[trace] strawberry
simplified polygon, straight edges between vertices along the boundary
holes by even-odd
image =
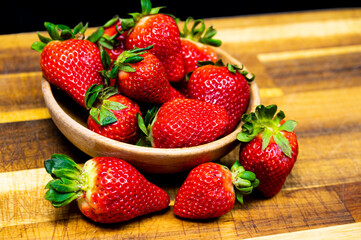
[[[137,143],[139,136],[139,130],[137,122],[137,114],[141,114],[138,104],[126,97],[119,94],[115,87],[104,88],[100,85],[93,85],[88,91],[86,97],[86,102],[89,104],[90,112],[87,122],[88,129],[106,137],[119,141],[127,143]],[[94,94],[97,95],[96,103],[91,103],[92,99]],[[88,101],[89,98],[91,101]]]
[[[244,168],[255,173],[261,182],[258,189],[264,196],[271,197],[277,194],[281,189],[292,169],[296,161],[298,154],[298,144],[296,135],[294,129],[296,125],[296,121],[290,120],[284,121],[285,115],[283,111],[279,111],[276,115],[277,105],[264,106],[259,104],[254,112],[241,116],[244,123],[242,127],[242,131],[236,136],[242,143],[239,155],[239,159]]]
[[[85,107],[84,99],[87,89],[94,84],[103,84],[103,79],[100,72],[103,68],[99,49],[94,43],[88,40],[83,40],[86,27],[81,24],[77,25],[73,30],[63,25],[56,25],[46,22],[45,26],[51,38],[47,38],[38,34],[40,41],[36,42],[32,45],[32,49],[41,52],[40,61],[41,70],[44,76],[51,84],[65,92],[80,105]]]
[[[255,187],[260,183],[253,172],[246,171],[236,160],[230,171],[226,166],[210,162],[199,165],[191,170],[186,179],[178,191],[176,197],[173,209],[175,215],[182,218],[195,219],[204,219],[220,217],[221,216],[232,210],[236,199],[243,204],[243,194],[250,194]]]
[[[195,146],[213,141],[221,137],[224,133],[228,124],[228,115],[224,108],[214,104],[192,99],[180,98],[177,98],[165,103],[159,108],[153,121],[149,120],[148,122],[153,122],[150,126],[146,123],[139,122],[140,127],[142,131],[146,136],[144,142],[149,141],[153,147],[160,148],[178,148]]]
[[[215,63],[211,62],[201,62],[204,65],[194,70],[189,79],[187,87],[189,98],[200,100],[223,106],[226,110],[230,118],[228,127],[226,133],[231,133],[240,121],[242,115],[247,109],[250,98],[250,88],[248,82],[254,79],[246,79],[248,72],[243,71],[243,65],[241,68],[230,64],[224,65],[221,59]]]
[[[128,163],[118,158],[110,157],[97,157],[86,161],[83,168],[82,168],[66,155],[54,154],[47,160],[44,163],[46,171],[52,176],[53,180],[49,181],[46,187],[45,199],[49,200],[54,207],[61,207],[68,204],[76,199],[81,212],[86,216],[96,222],[105,223],[112,223],[125,221],[143,215],[162,210],[168,207],[170,201],[167,193],[160,188],[148,181],[138,170]]]
[[[211,26],[206,30],[205,24],[203,19],[199,19],[194,21],[192,28],[189,31],[188,24],[194,19],[190,17],[185,21],[183,29],[180,33],[182,50],[181,51],[183,56],[184,62],[185,73],[188,73],[194,70],[198,67],[198,61],[211,61],[215,63],[218,59],[217,55],[215,51],[211,46],[218,47],[222,44],[221,40],[211,38],[216,35],[216,30]]]
[[[151,47],[124,51],[113,64],[119,69],[117,85],[120,92],[130,98],[142,102],[154,103],[159,104],[164,103],[170,100],[172,96],[171,93],[171,86],[167,79],[165,69],[156,56],[148,51]]]
[[[169,15],[159,13],[160,7],[156,8],[152,8],[150,0],[141,0],[142,12],[140,13],[134,13],[130,14],[132,17],[133,27],[129,28],[132,24],[127,23],[128,28],[122,28],[129,31],[125,44],[126,49],[140,48],[144,48],[150,45],[154,45],[154,47],[149,51],[156,56],[165,67],[168,80],[176,82],[181,80],[184,76],[183,58],[181,51],[181,44],[179,30],[176,21]],[[130,21],[122,21],[125,23]]]

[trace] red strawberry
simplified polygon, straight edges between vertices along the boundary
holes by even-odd
[[[155,46],[149,51],[156,56],[164,66],[166,71],[168,81],[180,81],[184,76],[183,58],[181,52],[181,44],[179,30],[177,25],[174,19],[168,15],[162,14],[159,13],[160,8],[151,8],[151,4],[150,0],[141,0],[142,13],[132,13],[134,23],[134,27],[130,29],[126,41],[126,49],[143,48],[153,45]]]
[[[162,105],[156,115],[152,125],[146,129],[145,126],[141,127],[144,124],[140,124],[141,129],[147,136],[153,147],[160,148],[178,148],[195,146],[213,141],[221,137],[224,133],[228,124],[228,115],[223,107],[202,101],[191,99],[181,98],[177,98]]]
[[[215,51],[211,46],[219,47],[222,41],[211,38],[216,35],[216,30],[211,26],[206,31],[205,22],[201,19],[195,20],[190,31],[188,28],[188,23],[193,20],[191,17],[186,20],[184,25],[183,32],[180,32],[182,49],[181,51],[183,55],[184,63],[185,73],[188,73],[194,70],[198,67],[198,61],[211,61],[215,63],[218,59],[217,55]]]
[[[142,50],[147,50],[150,48],[138,49],[137,48],[132,50],[126,51],[121,54],[116,61],[115,64],[119,69],[117,85],[120,92],[126,96],[135,100],[142,102],[161,104],[170,100],[172,96],[171,93],[171,86],[167,79],[164,67],[157,58],[151,53]]]
[[[226,167],[222,165],[214,163],[205,163],[198,166],[191,170],[189,174],[177,193],[173,209],[174,213],[181,218],[198,219],[206,219],[219,217],[232,210],[236,199],[242,203],[243,203],[243,194],[250,194],[254,188],[258,185],[259,182],[253,172],[245,171],[238,161],[232,166],[231,171]]]
[[[245,76],[248,72],[241,72],[242,68],[241,69],[236,66],[229,64],[225,66],[221,59],[214,64],[207,62],[202,66],[194,70],[189,79],[188,84],[188,94],[190,98],[204,101],[219,105],[224,107],[230,117],[229,124],[226,134],[230,133],[237,125],[240,121],[242,115],[247,109],[250,98],[250,88],[247,80]]]
[[[40,63],[41,70],[44,76],[51,84],[64,91],[79,104],[85,108],[84,98],[87,90],[93,84],[103,84],[102,74],[98,71],[103,71],[103,67],[98,47],[92,42],[88,40],[76,39],[75,38],[84,34],[86,27],[83,27],[81,23],[72,30],[62,25],[55,25],[51,23],[44,23],[52,39],[46,38],[39,34],[40,42],[35,42],[31,48],[41,52]]]
[[[117,93],[117,89],[108,88],[104,89],[100,86],[93,86],[88,92],[85,99],[92,99],[91,95],[95,94],[99,95],[97,101],[96,106],[92,107],[93,103],[89,103],[90,113],[87,122],[88,129],[106,137],[119,141],[127,143],[136,143],[139,138],[139,130],[137,122],[137,114],[141,114],[138,104],[128,98]]]
[[[80,210],[84,215],[96,222],[107,223],[112,223],[125,221],[143,215],[162,210],[168,207],[170,201],[167,193],[155,185],[151,183],[130,164],[120,159],[112,157],[98,157],[88,160],[82,168],[67,156],[59,154],[54,154],[44,163],[46,170],[53,178],[46,186],[48,190],[45,195],[45,199],[49,200],[54,207],[61,207],[71,202],[76,199]]]
[[[241,146],[240,154],[239,158],[241,163],[245,169],[254,172],[260,180],[260,184],[258,189],[265,197],[271,197],[277,194],[281,189],[293,167],[298,155],[298,144],[296,134],[293,132],[297,122],[292,120],[284,121],[285,114],[281,111],[274,116],[277,110],[277,105],[272,105],[268,106],[258,105],[254,113],[246,114],[241,118],[244,123],[241,131],[236,137],[243,142]]]

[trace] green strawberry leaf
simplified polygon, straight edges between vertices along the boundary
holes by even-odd
[[[118,102],[111,101],[107,100],[103,100],[103,107],[105,107],[107,109],[116,111],[121,110],[127,108],[126,106]]]
[[[296,128],[297,122],[293,120],[288,120],[282,124],[279,129],[281,130],[279,131],[285,131],[290,132],[294,131],[295,126]]]
[[[103,26],[105,28],[111,27],[112,26],[119,20],[119,16],[117,15],[115,15],[112,19],[108,20]]]
[[[100,112],[98,108],[91,108],[90,113],[89,113],[93,120],[99,125],[101,125],[101,122],[100,124],[99,118]]]
[[[41,42],[46,44],[52,41],[52,39],[42,36],[38,31],[38,37]]]
[[[44,25],[48,33],[52,40],[62,40],[59,34],[59,30],[57,25],[54,24],[49,22],[45,22]]]
[[[101,45],[99,48],[101,56],[101,60],[103,67],[103,68],[105,71],[110,70],[112,62],[110,57],[107,51],[105,51],[103,46]]]
[[[147,128],[145,124],[145,122],[142,117],[139,113],[137,113],[137,117],[138,125],[141,131],[147,136],[149,135]]]
[[[49,188],[52,189],[53,189],[58,192],[68,193],[69,192],[77,192],[79,189],[79,187],[76,182],[71,181],[69,182],[64,182],[64,181],[60,179],[56,179],[49,182]]]
[[[101,106],[99,110],[99,121],[101,126],[105,126],[111,124],[118,121],[117,120],[117,119],[113,112],[103,106]]]
[[[54,169],[52,172],[53,175],[57,178],[65,178],[75,180],[81,181],[81,179],[79,175],[80,172],[77,172],[72,169],[68,169],[65,168],[61,169]]]
[[[131,57],[127,57],[124,61],[123,63],[136,63],[141,61],[145,59],[144,58],[140,56],[129,56]]]
[[[31,50],[32,49],[40,53],[41,53],[43,49],[46,45],[47,44],[39,41],[34,42],[31,46]]]
[[[291,157],[292,151],[290,144],[286,137],[280,132],[279,132],[274,135],[273,136],[274,139],[276,143],[281,150],[286,156]]]
[[[73,197],[73,196],[77,194],[73,192],[65,193],[60,193],[55,190],[50,188],[45,194],[45,199],[49,201],[57,203],[61,203]]]
[[[47,172],[53,176],[53,177],[57,177],[53,174],[53,171],[61,169],[65,169],[69,170],[76,171],[79,173],[80,173],[81,169],[71,158],[65,155],[59,154],[53,154],[49,160],[44,161],[44,166]]]
[[[262,151],[265,150],[269,143],[272,136],[272,131],[270,129],[266,128],[265,128],[262,135]]]
[[[88,109],[92,108],[95,102],[98,98],[99,94],[100,94],[102,89],[103,89],[103,85],[92,84],[88,89],[87,89],[84,100],[85,104]]]
[[[104,33],[104,29],[103,27],[99,27],[98,29],[89,36],[87,38],[88,41],[95,43],[102,37]]]

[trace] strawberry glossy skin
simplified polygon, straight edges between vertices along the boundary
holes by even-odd
[[[167,77],[169,81],[180,81],[184,76],[183,57],[181,53],[181,44],[178,26],[173,18],[164,14],[156,14],[143,17],[129,33],[125,43],[126,49],[133,49],[134,47],[143,48],[153,45],[155,46],[149,51],[154,54],[163,64],[166,70]]]
[[[134,144],[138,140],[139,136],[139,129],[137,123],[137,113],[141,114],[140,108],[135,102],[128,98],[119,94],[110,97],[107,100],[120,103],[126,106],[126,108],[119,110],[111,110],[117,118],[117,121],[111,124],[105,126],[101,126],[95,122],[91,116],[88,117],[87,125],[89,129],[99,134],[112,139],[122,142]]]
[[[162,148],[177,148],[195,146],[213,141],[223,136],[228,124],[228,115],[224,108],[207,102],[190,99],[177,98],[162,105],[157,114],[156,119],[152,127],[153,147]]]
[[[119,91],[129,98],[142,102],[157,103],[157,104],[166,102],[171,99],[171,95],[170,91],[171,86],[168,82],[164,67],[160,62],[153,54],[149,53],[145,53],[141,55],[145,59],[139,62],[130,64],[135,70],[134,72],[130,72],[120,71],[118,75],[118,79],[117,84]]]
[[[218,58],[215,51],[212,47],[199,43],[194,42],[190,40],[181,38],[182,51],[182,56],[183,54],[185,72],[188,73],[194,70],[198,67],[198,61],[210,61],[215,62],[219,59]]]
[[[103,70],[99,50],[95,44],[86,40],[72,39],[62,41],[51,41],[45,46],[41,54],[40,63],[41,70],[44,76],[51,84],[64,91],[79,104],[85,108],[84,99],[85,93],[90,86],[94,84],[101,84],[103,81],[102,77],[99,71]]]
[[[290,143],[292,151],[291,157],[287,157],[280,149],[274,141],[273,137],[272,137],[268,146],[262,151],[262,136],[258,134],[254,139],[247,143],[242,143],[240,153],[240,162],[244,167],[245,169],[255,173],[260,182],[258,189],[264,196],[271,197],[277,194],[281,189],[293,167],[297,158],[298,152],[298,144],[296,134],[293,132],[281,132],[287,138]]]
[[[232,73],[224,66],[205,65],[194,70],[188,82],[187,88],[187,92],[190,98],[204,101],[223,106],[226,110],[229,116],[229,126],[226,133],[230,133],[237,125],[240,121],[242,115],[246,110],[248,106],[250,97],[250,88],[247,81],[241,73]]]
[[[83,198],[78,200],[78,205],[82,213],[94,221],[104,223],[110,223],[126,221],[139,216],[164,209],[169,206],[169,195],[163,190],[150,182],[132,166],[128,163],[118,158],[106,157],[96,157],[85,164],[90,165],[94,165],[90,167],[95,175],[89,178],[93,180],[90,184],[92,188],[85,192]],[[84,165],[84,169],[88,168]]]
[[[179,190],[176,197],[173,210],[176,215],[183,218],[196,219],[203,219],[219,217],[232,210],[235,202],[235,195],[232,180],[232,176],[231,172],[220,165],[215,163],[204,163],[194,168],[189,174]]]

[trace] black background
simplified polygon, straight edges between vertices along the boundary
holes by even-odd
[[[115,15],[122,17],[129,17],[128,13],[133,12],[141,12],[140,0],[116,1],[113,0],[103,1],[96,0],[95,2],[85,1],[32,1],[20,2],[12,0],[5,0],[0,8],[0,13],[1,27],[0,34],[5,34],[23,32],[41,31],[44,30],[43,22],[47,21],[57,24],[65,24],[72,28],[79,22],[88,23],[90,27],[100,26]],[[211,1],[199,0],[201,1],[191,0],[168,1],[162,0],[152,0],[153,7],[166,6],[160,11],[163,13],[170,13],[183,20],[190,16],[197,18],[207,18],[248,15],[252,14],[276,13],[302,11],[332,9],[337,9],[361,7],[361,0],[345,0],[329,2],[327,1],[308,0],[288,1],[261,1],[253,0],[248,2],[243,0],[215,0]]]

